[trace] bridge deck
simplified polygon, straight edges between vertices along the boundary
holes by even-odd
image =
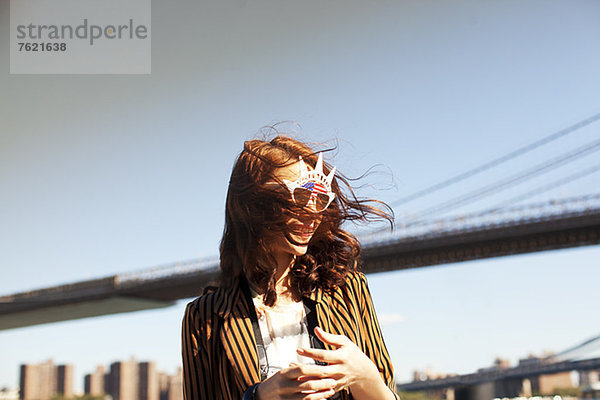
[[[372,273],[532,252],[600,244],[600,208],[540,217],[452,229],[431,230],[419,235],[397,237],[393,235],[363,241],[362,270],[366,273]],[[170,306],[175,300],[199,296],[204,286],[218,279],[218,260],[196,260],[191,262],[135,273],[130,273],[14,294],[0,297],[0,330],[101,315]]]
[[[600,358],[595,358],[583,360],[554,362],[550,360],[546,362],[542,362],[530,365],[494,370],[462,375],[456,375],[438,379],[419,381],[397,385],[397,390],[411,391],[434,390],[448,388],[457,388],[506,379],[522,379],[545,374],[553,374],[568,371],[573,371],[594,370],[600,368]]]

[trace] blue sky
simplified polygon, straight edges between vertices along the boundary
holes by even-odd
[[[178,0],[178,6],[153,2],[151,76],[21,76],[8,74],[8,42],[0,41],[0,198],[0,293],[5,294],[135,270],[191,258],[216,255],[223,222],[224,199],[231,166],[244,141],[254,136],[261,126],[284,120],[298,121],[300,138],[322,142],[339,141],[339,152],[330,161],[348,176],[358,176],[377,163],[379,172],[361,181],[370,184],[358,193],[392,201],[541,138],[599,112],[600,66],[600,3],[593,1],[452,1],[301,2],[247,1],[195,2]],[[559,350],[600,333],[593,306],[600,303],[597,288],[599,250],[596,246],[373,275],[368,277],[399,382],[410,378],[412,369],[430,367],[447,372],[468,372],[490,364],[497,355],[516,359],[549,349]],[[156,360],[160,368],[174,373],[179,361],[180,322],[186,300],[171,308],[52,324],[0,332],[0,386],[16,387],[20,362],[38,363],[52,356],[57,363],[75,363],[77,387],[82,388],[82,376],[100,365],[134,356],[141,360]],[[494,181],[598,138],[600,126],[596,124],[461,184],[395,210],[400,217]],[[455,212],[471,212],[595,164],[599,157],[591,155],[522,186]],[[530,200],[534,201],[596,193],[600,179],[596,174]],[[0,3],[1,37],[8,37],[8,2]]]

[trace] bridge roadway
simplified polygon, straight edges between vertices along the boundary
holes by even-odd
[[[600,369],[600,358],[571,361],[563,361],[555,362],[549,361],[518,366],[511,368],[487,370],[480,372],[462,375],[456,375],[443,378],[411,382],[397,385],[397,390],[406,391],[424,391],[468,387],[488,382],[495,382],[505,380],[515,380],[519,379],[532,378],[540,375],[551,374],[568,371],[580,371]],[[516,397],[518,394],[510,397]]]
[[[600,207],[533,217],[472,224],[453,221],[447,228],[438,224],[423,230],[400,229],[395,233],[360,238],[364,249],[360,260],[364,273],[374,273],[494,257],[596,244],[600,244]],[[199,296],[204,286],[218,278],[218,260],[196,260],[135,273],[120,274],[103,278],[29,291],[0,297],[0,330],[103,315],[171,306],[176,300]]]

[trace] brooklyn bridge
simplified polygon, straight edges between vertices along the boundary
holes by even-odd
[[[426,224],[416,224],[392,233],[371,233],[360,237],[363,245],[362,269],[367,273],[413,268],[485,258],[598,244],[600,240],[600,194],[583,197],[518,207],[434,221]],[[200,294],[203,287],[218,278],[218,259],[198,259],[139,271],[30,291],[0,297],[0,329],[8,329],[44,323],[116,313],[171,306],[175,300],[194,297]]]
[[[409,217],[396,220],[396,229],[358,233],[362,245],[361,268],[366,274],[415,268],[495,257],[595,245],[600,244],[600,195],[597,185],[590,188],[591,193],[557,199],[551,198],[530,203],[524,201],[600,171],[600,164],[591,164],[538,187],[529,186],[513,197],[494,203],[494,195],[600,151],[600,140],[595,140],[569,151],[561,153],[531,167],[427,208]],[[177,262],[148,269],[0,296],[0,329],[4,330],[68,320],[172,306],[177,300],[198,296],[204,287],[219,278],[218,259],[214,257]],[[591,371],[600,369],[600,358],[586,358],[578,348],[555,357],[511,368],[501,368],[398,385],[403,390],[444,391],[446,398],[474,398],[482,391],[491,396],[516,396],[538,376],[575,370]],[[600,113],[472,169],[392,203],[395,210],[400,210],[403,204],[455,184],[564,137],[598,121]],[[467,214],[452,214],[453,209],[487,197],[489,207]],[[591,342],[597,344],[600,339],[596,338]]]

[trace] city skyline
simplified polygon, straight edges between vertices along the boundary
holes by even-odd
[[[74,390],[74,364],[63,364],[55,365],[52,358],[41,362],[21,364],[19,368],[20,372],[19,396],[20,400],[50,400],[57,395],[69,398],[82,395],[101,396],[109,393],[114,400],[182,400],[182,368],[178,368],[176,374],[169,374],[162,370],[158,370],[154,361],[138,361],[133,355],[129,359],[112,361],[106,369],[103,364],[98,364],[95,371],[87,373],[83,376],[82,383],[83,391]]]
[[[595,350],[599,350],[597,345],[600,340],[600,335],[559,354],[549,352],[538,356],[530,354],[519,360],[517,365],[511,365],[509,360],[497,357],[491,365],[479,368],[474,374],[481,374],[483,381],[473,386],[456,384],[463,378],[456,374],[428,369],[422,371],[414,370],[412,383],[401,385],[400,390],[425,390],[431,398],[439,398],[452,399],[456,396],[464,396],[467,389],[478,396],[507,397],[530,397],[536,395],[553,395],[558,393],[597,392],[600,384],[600,368],[590,368],[591,364],[587,363],[585,369],[566,369],[560,366],[553,373],[547,366],[553,363],[561,364],[563,360],[568,359],[567,353],[581,357],[580,349],[589,347],[596,343]],[[182,370],[180,366],[174,376],[158,370],[154,361],[139,361],[133,356],[126,360],[113,361],[107,370],[103,365],[98,365],[95,371],[84,375],[84,393],[73,392],[73,364],[55,365],[52,359],[35,364],[23,364],[20,368],[20,382],[19,400],[50,400],[57,395],[68,398],[85,394],[94,397],[110,394],[114,400],[182,400]],[[524,377],[515,379],[515,371],[508,374],[514,378],[501,380],[502,371],[509,370],[514,371],[514,368],[523,368]],[[532,367],[547,372],[536,374],[532,372]],[[475,378],[470,374],[467,382],[473,382]],[[9,399],[7,388],[2,388],[5,395]],[[409,388],[418,385],[421,389]]]
[[[497,367],[499,364],[503,368],[508,368],[526,363],[531,360],[538,360],[551,357],[562,351],[547,349],[538,354],[531,352],[522,355],[515,362],[498,356],[487,364],[479,366],[477,369],[469,372],[474,373],[484,370]],[[100,373],[103,375],[107,373],[103,364],[97,364],[96,371],[86,373],[82,372],[84,374],[81,379],[83,391],[71,390],[74,395],[89,394],[97,394],[97,389],[92,389],[91,386],[104,389],[104,384],[97,383],[93,383],[94,375]],[[410,372],[413,377],[413,381],[420,379],[434,379],[457,375],[457,373],[452,371],[441,371],[429,365],[427,368],[421,371],[417,369]],[[25,365],[53,364],[55,356],[47,360],[35,362],[31,361],[21,364],[20,369]],[[586,358],[600,358],[600,346],[596,346],[588,352]],[[589,341],[587,338],[581,342],[562,350],[566,350],[571,349]],[[75,364],[62,364],[57,367],[69,366],[71,370],[71,377],[75,368]],[[124,362],[136,362],[139,358],[132,355]],[[146,364],[155,364],[155,361],[139,361],[137,365]],[[124,361],[113,361],[106,364],[110,366]],[[598,336],[592,338],[595,342],[599,342]],[[181,373],[181,366],[178,366],[177,373]],[[163,370],[158,372],[164,374],[169,375]],[[15,389],[12,387],[4,386],[9,389]]]

